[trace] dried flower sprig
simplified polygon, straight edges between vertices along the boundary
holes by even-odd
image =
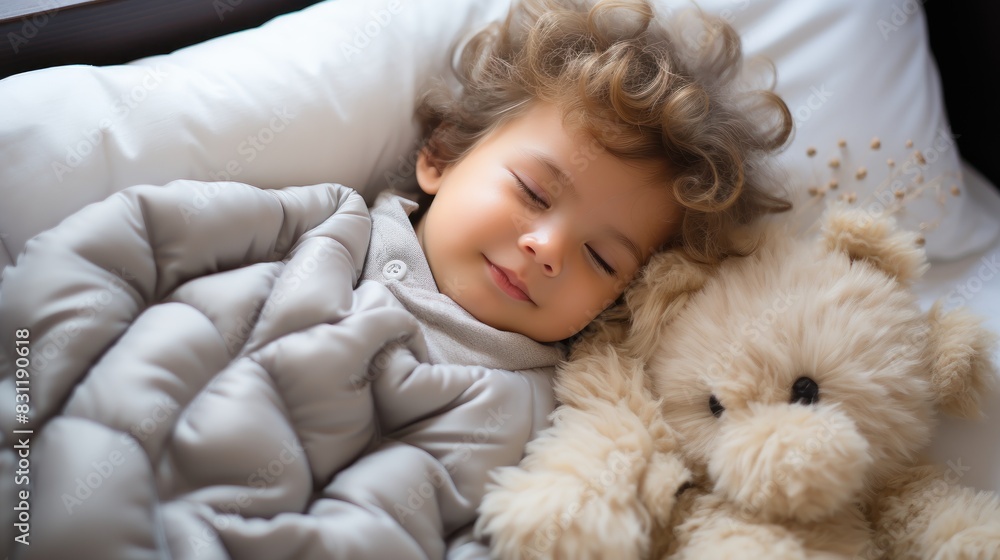
[[[866,197],[860,198],[850,181],[844,182],[849,177],[844,170],[852,168],[846,140],[840,138],[837,142],[839,155],[831,157],[824,168],[816,166],[814,170],[813,184],[807,188],[808,198],[804,201],[798,201],[799,215],[812,221],[807,231],[813,231],[819,226],[809,208],[818,205],[825,205],[834,195],[838,201],[872,211],[901,217],[906,215],[906,206],[916,199],[931,198],[943,210],[948,198],[960,196],[962,192],[956,183],[961,177],[936,177],[930,180],[924,180],[928,162],[922,150],[913,150],[913,140],[906,140],[905,147],[910,153],[900,166],[891,158],[885,159],[888,175]],[[920,222],[919,229],[923,235],[940,226],[940,215],[936,219]],[[868,167],[861,165],[855,168],[853,180],[859,182],[866,180],[869,175]],[[882,141],[876,136],[870,141],[869,147],[873,152],[882,149]],[[816,147],[810,145],[806,150],[806,155],[812,158],[818,154]]]

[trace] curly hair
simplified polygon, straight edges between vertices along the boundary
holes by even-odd
[[[785,146],[792,132],[792,116],[783,100],[769,88],[741,87],[744,67],[740,37],[726,21],[697,11],[678,14],[666,21],[656,17],[648,0],[602,0],[595,3],[569,0],[521,0],[502,22],[496,22],[475,34],[464,46],[454,70],[462,89],[457,94],[443,81],[436,82],[419,100],[417,114],[429,159],[441,169],[457,162],[493,130],[521,114],[536,100],[555,104],[563,110],[564,122],[589,133],[608,153],[626,160],[660,160],[668,171],[656,178],[683,208],[682,225],[669,246],[678,246],[695,259],[709,264],[753,249],[751,245],[733,240],[733,231],[765,214],[789,210],[792,204],[779,192],[765,159]]]

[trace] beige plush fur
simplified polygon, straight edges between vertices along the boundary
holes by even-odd
[[[916,235],[896,230],[891,218],[876,219],[860,211],[832,207],[819,240],[796,239],[774,224],[754,234],[759,247],[751,257],[729,259],[713,270],[691,262],[678,253],[658,255],[626,297],[626,306],[607,315],[577,347],[556,381],[561,405],[551,427],[532,443],[521,466],[499,470],[480,510],[477,532],[490,537],[494,558],[601,558],[1000,558],[1000,503],[995,495],[958,486],[956,473],[920,462],[937,412],[976,417],[979,400],[997,378],[991,359],[995,337],[963,310],[921,312],[910,285],[927,267]]]

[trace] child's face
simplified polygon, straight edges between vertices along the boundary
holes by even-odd
[[[438,173],[422,152],[417,164],[417,179],[423,191],[436,195],[416,230],[438,288],[480,321],[498,329],[520,333],[538,341],[549,342],[567,338],[582,329],[618,297],[650,255],[678,229],[681,211],[663,185],[653,186],[648,181],[663,165],[655,162],[623,161],[608,153],[591,137],[565,128],[558,107],[538,103],[524,114],[492,132],[455,164]],[[538,158],[550,160],[564,172],[557,175]]]

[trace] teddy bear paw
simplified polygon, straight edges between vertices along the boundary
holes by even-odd
[[[692,543],[685,547],[677,554],[671,557],[670,560],[693,560],[709,558],[716,560],[741,560],[755,558],[774,560],[812,560],[813,558],[801,544],[794,539],[786,538],[777,538],[773,535],[736,534],[732,535],[721,536],[717,539]]]
[[[936,560],[983,560],[1000,558],[1000,523],[990,526],[970,527],[955,534],[945,542],[933,557]]]
[[[620,495],[614,495],[616,486],[590,483],[563,473],[531,472],[516,468],[503,468],[494,475],[496,483],[486,495],[479,510],[480,515],[476,523],[476,534],[489,536],[493,558],[516,559],[566,559],[641,558],[646,554],[649,544],[649,516],[636,501],[635,490],[621,489]]]

